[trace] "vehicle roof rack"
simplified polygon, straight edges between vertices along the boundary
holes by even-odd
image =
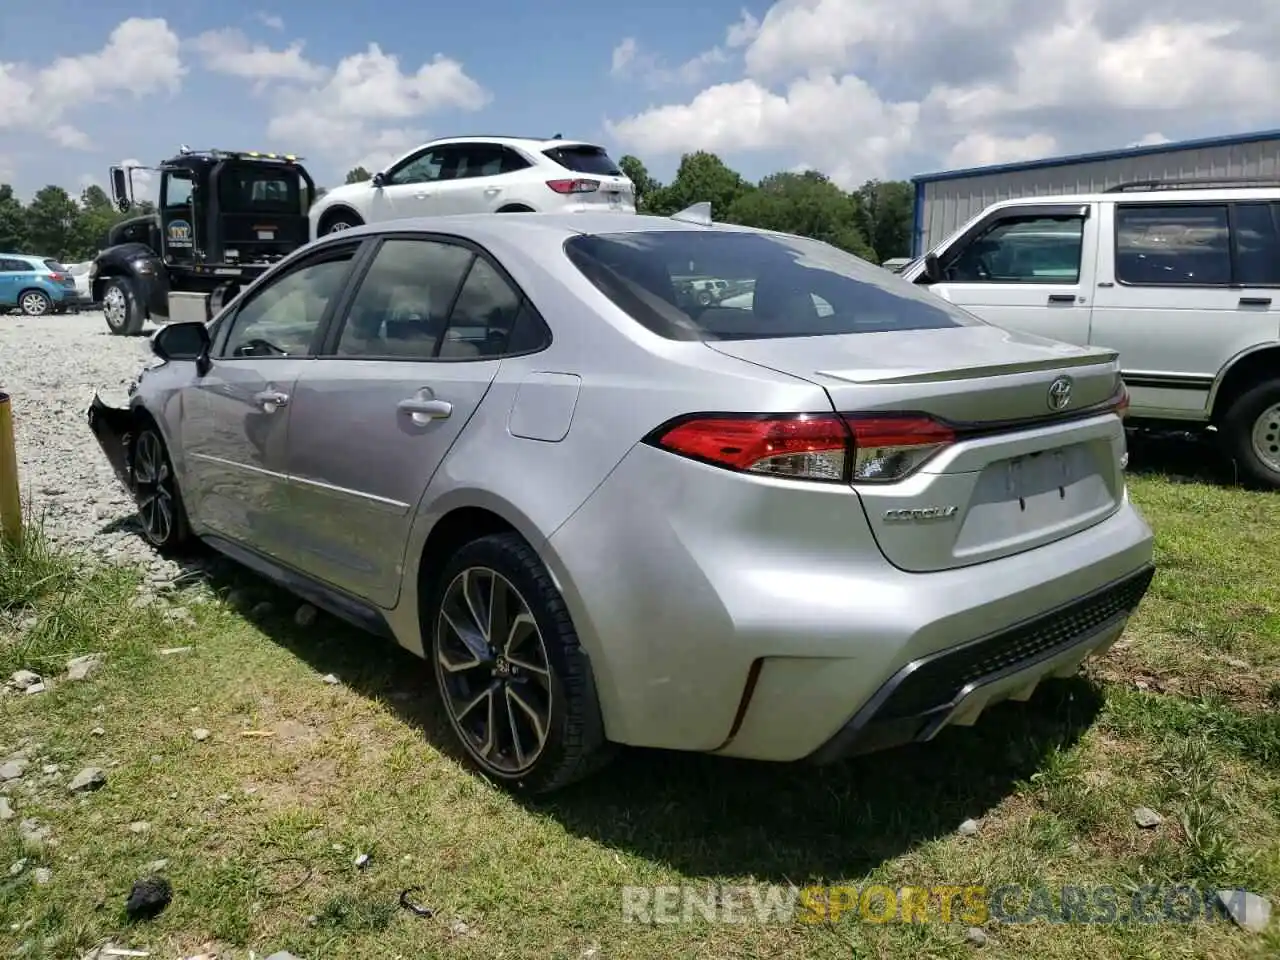
[[[183,143],[179,150],[179,156],[197,156],[218,159],[228,158],[237,159],[253,159],[282,160],[290,162],[298,162],[306,158],[298,155],[260,151],[229,150],[217,148],[194,149]]]
[[[1159,179],[1125,182],[1106,189],[1104,193],[1114,193],[1185,189],[1204,189],[1258,187],[1280,188],[1280,178],[1225,178]]]
[[[692,205],[670,216],[670,219],[693,224],[707,226],[713,225],[711,202],[704,201]]]

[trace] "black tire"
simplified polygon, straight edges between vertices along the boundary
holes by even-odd
[[[130,480],[135,492],[138,518],[144,536],[159,552],[176,554],[182,552],[192,541],[189,523],[171,460],[164,440],[155,426],[147,424],[140,428],[132,443],[130,462]]]
[[[1257,385],[1236,399],[1228,409],[1219,426],[1226,451],[1238,466],[1243,483],[1254,488],[1276,490],[1280,489],[1280,380],[1272,380]]]
[[[710,305],[712,301],[712,294],[706,290],[702,290],[698,292],[696,299],[699,304],[705,307]]]
[[[101,301],[104,317],[111,333],[120,336],[135,336],[141,333],[145,322],[144,312],[135,292],[132,282],[127,277],[115,276],[108,278],[104,286]]]
[[[604,736],[603,723],[590,667],[562,598],[535,551],[515,533],[485,536],[461,547],[447,563],[424,609],[423,624],[439,692],[454,735],[471,764],[488,778],[516,792],[533,795],[553,792],[598,770],[614,753]],[[508,600],[500,606],[509,613],[525,606],[534,623],[515,615],[502,647],[488,645],[486,637],[472,632],[472,642],[487,647],[487,657],[463,642],[463,634],[447,625],[461,615],[478,622],[480,606],[488,607],[488,599],[460,607],[458,591],[473,585],[477,596],[492,597],[485,584],[496,579]],[[546,714],[544,739],[531,759],[513,745],[522,733],[538,735],[538,724],[529,718]],[[488,695],[491,699],[468,714],[462,705]],[[489,737],[473,728],[478,721],[487,721],[497,736]],[[496,628],[486,610],[487,634],[492,636]],[[493,745],[485,752],[482,741]]]
[[[362,218],[350,210],[343,208],[331,212],[325,215],[320,222],[318,230],[319,236],[324,236],[334,232],[340,232],[344,230],[363,225]]]
[[[28,289],[20,292],[18,296],[19,311],[25,316],[32,317],[45,316],[54,313],[54,306],[49,296],[39,289]]]
[[[515,204],[509,206],[503,207],[496,211],[498,213],[530,213],[534,212],[532,208],[524,205]]]

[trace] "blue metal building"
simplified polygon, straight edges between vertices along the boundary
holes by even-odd
[[[1229,136],[1201,139],[1039,160],[926,174],[911,178],[915,188],[913,256],[918,256],[939,244],[975,215],[994,202],[1021,197],[1101,192],[1122,182],[1174,179],[1240,178],[1280,180],[1280,129]]]

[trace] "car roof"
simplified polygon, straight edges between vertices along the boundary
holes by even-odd
[[[1099,192],[1039,195],[1009,198],[992,204],[986,209],[993,209],[1011,206],[1066,205],[1110,201],[1126,203],[1163,204],[1235,200],[1280,200],[1280,190],[1269,187],[1219,187],[1215,188],[1200,188],[1141,190],[1128,190],[1120,192]]]
[[[8,259],[16,259],[25,261],[29,263],[36,263],[43,265],[45,260],[54,258],[43,257],[36,255],[0,252],[0,257]]]
[[[560,147],[587,147],[595,149],[604,149],[599,144],[588,141],[571,139],[534,138],[505,135],[469,135],[444,137],[428,141],[422,145],[445,145],[455,143],[463,143],[480,142],[523,147],[535,149],[540,151]]]
[[[524,213],[496,214],[480,213],[400,219],[376,222],[325,236],[314,242],[320,244],[358,237],[402,233],[444,233],[469,239],[483,246],[491,239],[511,242],[515,237],[540,238],[561,242],[575,235],[588,235],[671,231],[752,233],[779,236],[786,234],[733,224],[715,223],[709,226],[659,216],[617,213]]]

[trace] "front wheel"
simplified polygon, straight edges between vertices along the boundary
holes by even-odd
[[[326,217],[320,225],[319,234],[322,236],[342,232],[364,224],[362,219],[355,214],[347,211],[338,211]]]
[[[453,731],[469,760],[484,774],[507,787],[533,794],[549,793],[591,773],[607,759],[609,752],[589,666],[563,600],[536,553],[516,534],[501,534],[484,537],[462,547],[447,564],[424,615],[439,690]]]
[[[139,521],[146,539],[160,551],[176,552],[191,540],[190,529],[174,471],[163,439],[154,427],[148,426],[140,431],[134,443],[131,471]]]
[[[142,330],[145,320],[141,306],[138,302],[131,283],[124,277],[112,277],[107,281],[102,297],[102,308],[105,320],[112,334],[123,336],[133,336],[139,334]]]
[[[53,311],[53,304],[49,297],[40,290],[26,290],[19,296],[19,307],[24,315],[34,317],[46,315]]]
[[[1250,486],[1274,490],[1280,489],[1280,379],[1260,384],[1239,397],[1229,408],[1221,424],[1221,430],[1228,452],[1239,466],[1243,478]]]

